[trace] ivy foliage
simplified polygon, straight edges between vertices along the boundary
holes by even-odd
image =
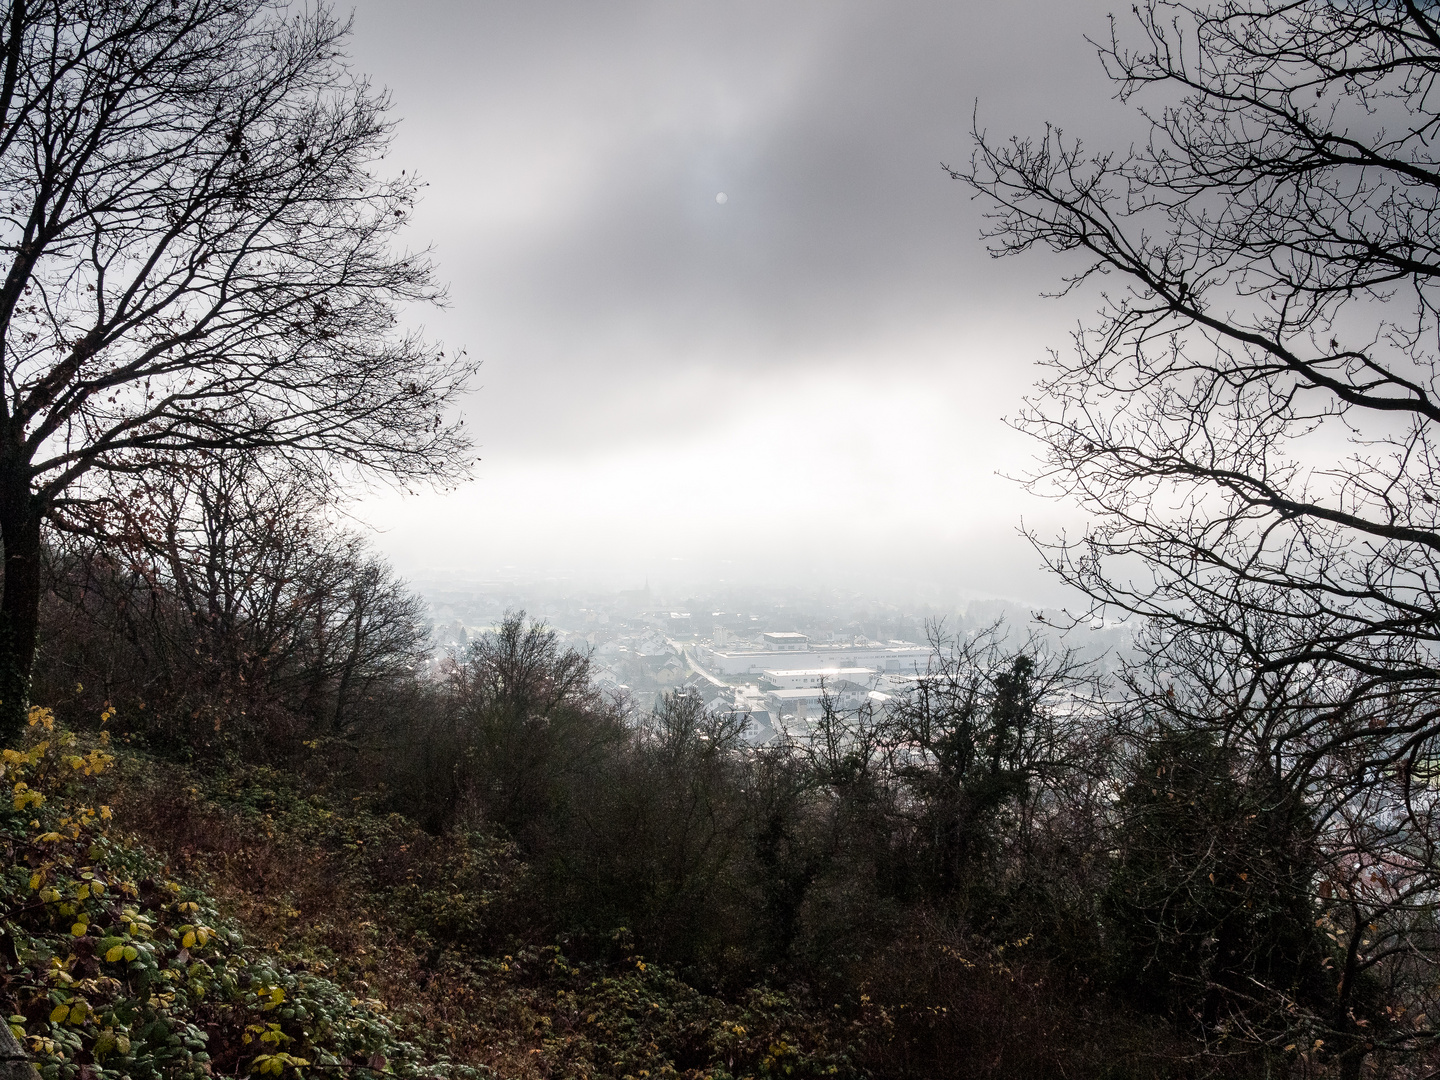
[[[512,1032],[519,1031],[549,1075],[580,1078],[707,1080],[780,1077],[802,1080],[825,1077],[856,1078],[867,1075],[856,1063],[856,1042],[867,1036],[862,1024],[851,1022],[846,1033],[835,1019],[789,995],[767,987],[751,987],[733,1001],[699,991],[667,968],[632,954],[608,963],[572,961],[558,946],[529,947],[473,965],[488,986],[483,999]],[[628,930],[616,932],[617,945],[629,945]]]
[[[0,945],[5,961],[0,979],[0,1007],[46,1079],[199,1078],[219,1073],[270,1076],[386,1074],[404,1077],[476,1077],[484,1071],[451,1063],[406,1039],[384,1004],[246,945],[239,930],[220,916],[209,896],[170,878],[164,866],[144,847],[113,834],[110,806],[95,805],[98,781],[116,762],[104,731],[90,746],[57,726],[49,709],[35,708],[29,714],[29,733],[22,750],[4,749],[2,777],[11,796],[0,812]]]

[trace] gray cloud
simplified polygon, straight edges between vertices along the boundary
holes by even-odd
[[[605,342],[650,338],[672,358],[721,346],[770,363],[906,322],[1029,292],[1021,268],[995,270],[976,244],[978,218],[963,190],[941,172],[939,162],[967,160],[972,102],[1000,126],[1034,126],[1042,115],[1094,113],[1074,106],[1107,90],[1080,32],[1100,24],[1086,5],[891,3],[530,3],[370,5],[357,9],[357,58],[395,88],[403,123],[397,161],[415,158],[432,183],[418,226],[439,242],[458,305],[508,339],[547,340],[570,351]]]
[[[979,210],[939,166],[968,160],[972,105],[993,130],[1036,130],[1045,119],[1121,137],[1125,124],[1082,34],[1104,32],[1104,7],[1092,3],[865,1],[511,0],[497,2],[364,0],[355,10],[354,62],[393,90],[401,123],[391,164],[419,170],[431,184],[413,225],[416,243],[434,243],[454,303],[448,312],[423,316],[434,330],[487,361],[471,413],[492,479],[548,461],[558,484],[567,466],[609,456],[643,490],[647,460],[704,450],[713,482],[724,488],[723,447],[703,439],[758,438],[733,417],[773,392],[793,395],[791,414],[804,419],[807,377],[862,400],[880,384],[929,383],[958,402],[953,419],[975,441],[1010,447],[997,418],[1013,409],[1044,344],[1063,345],[1066,326],[1081,309],[1036,300],[1054,281],[1047,263],[992,263],[978,240]],[[946,419],[931,414],[917,444],[914,412],[898,397],[871,418],[873,438],[908,439],[937,492],[963,490],[969,461],[955,457]],[[942,549],[961,521],[988,520],[986,544],[1010,544],[1016,506],[998,497],[991,506],[943,506],[905,525],[907,544]],[[421,520],[525,518],[521,485],[482,484],[454,503],[424,503]],[[878,498],[887,480],[878,476],[853,498]],[[866,552],[884,549],[883,530],[866,541]],[[505,489],[504,506],[483,492]]]

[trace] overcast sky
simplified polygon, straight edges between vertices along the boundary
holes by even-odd
[[[1031,499],[996,472],[1022,472],[1032,448],[1006,428],[1047,347],[1065,347],[1068,329],[1094,302],[1041,300],[1059,266],[1045,258],[992,262],[980,241],[980,208],[940,166],[968,162],[972,110],[992,132],[1033,133],[1048,119],[1102,142],[1126,130],[1085,34],[1105,34],[1103,3],[699,0],[367,0],[354,9],[353,61],[392,92],[399,129],[390,163],[428,181],[410,240],[433,248],[451,307],[413,314],[429,333],[484,360],[465,410],[482,458],[474,481],[455,493],[367,499],[358,516],[377,527],[376,542],[406,575],[569,572],[622,585],[711,578],[879,589],[931,581],[955,590],[1052,602],[1059,596],[1016,531],[1020,521],[1050,529],[1070,518],[1065,509]]]

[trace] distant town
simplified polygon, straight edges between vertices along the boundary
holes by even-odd
[[[435,582],[419,584],[431,605],[436,661],[463,657],[475,637],[493,630],[508,611],[522,611],[551,628],[564,646],[588,653],[595,687],[627,702],[638,713],[650,712],[661,694],[686,691],[699,697],[709,711],[748,714],[750,739],[766,743],[782,730],[794,733],[831,708],[844,714],[883,704],[909,688],[931,665],[937,652],[934,637],[966,632],[1000,620],[1024,634],[1037,625],[1029,608],[999,600],[974,601],[950,612],[933,606],[916,611],[851,596],[768,595],[752,591],[677,601],[648,588],[592,594],[499,583],[469,585]],[[1086,635],[1085,650],[1111,651],[1127,639],[1120,631],[1099,629]]]

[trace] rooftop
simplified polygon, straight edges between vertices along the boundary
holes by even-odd
[[[867,676],[875,674],[874,669],[862,667],[830,667],[828,668],[798,669],[766,669],[761,673],[766,676],[783,676],[788,678],[805,677],[846,677]]]

